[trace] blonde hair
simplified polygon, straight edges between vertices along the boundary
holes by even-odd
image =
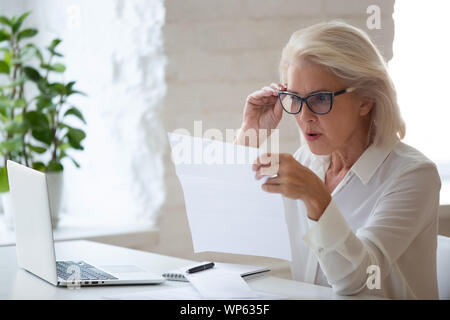
[[[371,111],[371,124],[374,130],[372,138],[375,145],[382,146],[404,138],[406,129],[399,109],[395,87],[388,73],[386,61],[365,32],[344,22],[338,21],[332,21],[317,24],[294,32],[282,52],[279,68],[281,83],[285,84],[287,79],[287,72],[289,65],[303,59],[326,67],[350,87],[356,87],[355,93],[362,97],[373,101],[374,105]]]

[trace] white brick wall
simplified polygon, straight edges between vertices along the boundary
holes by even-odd
[[[366,30],[380,47],[389,60],[392,56],[392,43],[394,34],[392,17],[394,0],[226,0],[193,0],[189,1],[175,0],[166,0],[166,23],[164,27],[165,51],[169,60],[166,71],[167,93],[163,108],[163,117],[165,126],[168,131],[183,127],[193,132],[193,121],[202,119],[204,130],[212,127],[222,129],[240,127],[245,99],[247,95],[263,86],[279,80],[278,67],[281,50],[294,31],[317,22],[339,18]],[[188,258],[203,259],[220,259],[228,261],[256,261],[254,258],[221,254],[193,254],[190,235],[187,223],[182,192],[166,149],[166,176],[168,195],[161,219],[161,242],[157,250]],[[294,152],[299,145],[298,129],[293,118],[284,117],[279,127],[282,152]],[[377,4],[381,10],[381,30],[367,30],[366,23],[368,16],[366,12],[368,5]],[[259,259],[258,261],[269,262],[279,266],[279,261]],[[279,274],[289,278],[289,271]]]
[[[278,17],[288,17],[297,16],[300,11],[302,16],[311,16],[315,17],[321,15],[322,7],[322,1],[310,1],[307,3],[296,0],[229,0],[225,1],[217,0],[196,0],[192,1],[170,0],[166,2],[166,8],[168,9],[167,22],[180,21],[190,22],[195,21],[249,19],[262,19]]]

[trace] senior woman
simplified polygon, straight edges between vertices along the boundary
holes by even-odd
[[[416,149],[400,141],[405,136],[405,126],[398,108],[395,89],[382,56],[365,32],[342,22],[329,22],[317,24],[294,33],[283,50],[280,65],[281,84],[272,84],[247,96],[242,126],[236,142],[247,145],[246,134],[249,130],[265,129],[269,131],[277,127],[284,113],[294,116],[307,143],[301,146],[295,154],[263,155],[253,164],[257,180],[269,174],[262,169],[277,167],[277,176],[268,178],[262,186],[263,190],[283,195],[292,250],[291,270],[293,279],[332,287],[338,294],[351,295],[360,293],[396,299],[438,299],[436,267],[437,216],[441,183],[435,164]]]

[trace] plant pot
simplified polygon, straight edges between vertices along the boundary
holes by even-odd
[[[63,189],[63,172],[53,172],[49,173],[46,173],[47,181],[47,185],[51,215],[51,219],[52,227],[56,228],[58,224],[61,208]],[[14,230],[14,215],[12,206],[11,201],[11,197],[10,192],[6,192],[1,194],[3,209],[5,216],[5,220],[6,224],[9,229]]]

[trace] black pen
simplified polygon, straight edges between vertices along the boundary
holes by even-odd
[[[209,269],[214,267],[214,263],[213,262],[202,265],[198,266],[197,266],[187,270],[187,273],[193,273]]]

